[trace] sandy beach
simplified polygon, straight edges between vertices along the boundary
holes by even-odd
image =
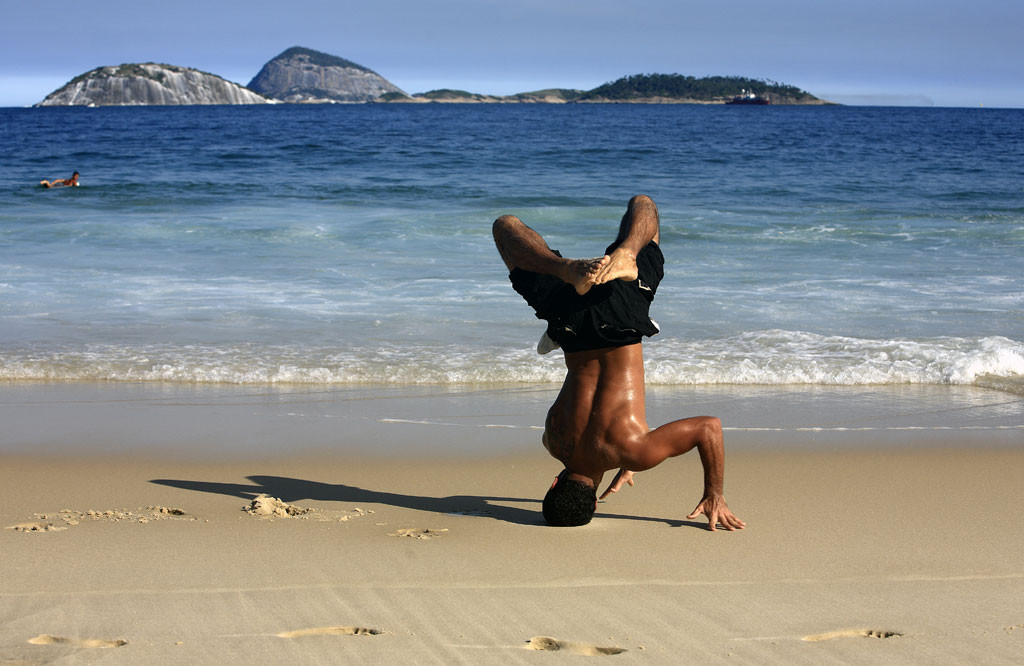
[[[985,446],[968,430],[937,441],[899,429],[817,434],[803,445],[759,447],[757,432],[732,432],[740,442],[728,452],[726,498],[749,527],[741,532],[708,532],[705,522],[684,519],[700,496],[700,464],[693,454],[637,476],[638,484],[600,504],[594,521],[585,528],[558,529],[542,526],[538,501],[559,467],[535,444],[539,432],[521,427],[546,394],[520,402],[510,393],[508,414],[484,413],[492,398],[393,394],[385,410],[366,388],[334,396],[333,406],[361,402],[364,428],[334,426],[335,449],[301,444],[316,439],[320,421],[289,420],[276,450],[245,445],[247,419],[233,418],[240,402],[264,433],[274,408],[239,401],[240,389],[221,389],[187,400],[149,388],[39,385],[5,390],[5,415],[11,425],[0,463],[0,663],[574,663],[585,654],[633,663],[1018,663],[1024,647],[1024,537],[1021,433],[1007,430],[997,446]],[[121,414],[119,430],[80,427],[83,442],[118,436],[124,441],[79,448],[57,436],[54,423],[84,407],[74,391],[94,397],[93,414]],[[505,428],[414,427],[418,412],[460,412]],[[237,440],[216,455],[188,423],[222,423],[210,435]],[[291,415],[321,405],[309,393],[270,401]],[[36,421],[48,442],[30,441],[25,419]],[[375,455],[348,441],[355,437],[377,441]],[[503,446],[480,451],[481,431]],[[164,446],[132,444],[153,439],[158,428]]]
[[[561,664],[596,658],[647,664],[1024,664],[1024,374],[1021,109],[899,107],[867,107],[616,104],[319,104],[0,109],[0,142],[10,155],[0,172],[0,664]],[[747,530],[711,533],[704,520],[685,519],[702,495],[702,467],[695,452],[637,476],[637,483],[598,506],[595,521],[579,529],[543,526],[540,501],[561,467],[541,448],[541,425],[566,373],[563,352],[535,353],[544,324],[512,285],[491,222],[514,214],[567,257],[602,257],[632,197],[642,193],[656,201],[665,271],[650,312],[661,330],[645,347],[646,413],[650,426],[701,414],[723,419],[726,454],[725,497]],[[38,181],[78,170],[82,187],[48,190]]]

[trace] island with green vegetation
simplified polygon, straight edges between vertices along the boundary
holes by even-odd
[[[709,76],[700,78],[678,74],[638,74],[623,77],[583,93],[574,101],[581,102],[626,103],[683,103],[714,104],[723,103],[747,91],[774,104],[804,105],[830,104],[794,86],[771,81],[735,76]]]
[[[588,91],[556,88],[504,96],[486,95],[459,90],[443,89],[409,95],[394,93],[379,96],[374,102],[397,103],[431,102],[438,103],[564,103],[723,104],[744,93],[751,93],[775,105],[819,105],[832,104],[794,86],[771,81],[735,76],[711,76],[699,78],[677,74],[638,74],[623,77]]]

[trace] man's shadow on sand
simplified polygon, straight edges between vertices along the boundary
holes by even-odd
[[[154,479],[152,483],[193,491],[221,494],[250,500],[261,494],[278,498],[287,503],[305,500],[352,503],[361,505],[373,503],[440,514],[455,514],[487,517],[514,524],[540,526],[545,525],[539,506],[532,510],[507,505],[504,503],[526,503],[540,505],[540,499],[466,495],[442,497],[430,497],[371,490],[343,484],[333,484],[276,476],[253,475],[246,478],[252,481],[251,485],[188,480]],[[596,512],[594,518],[662,522],[674,527],[691,526],[706,529],[706,525],[691,521],[602,513]]]

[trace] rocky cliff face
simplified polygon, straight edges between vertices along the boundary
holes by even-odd
[[[38,106],[176,105],[241,104],[264,104],[272,101],[252,91],[215,75],[188,68],[164,64],[144,63],[97,68],[78,77],[46,97]]]
[[[405,95],[403,91],[373,71],[345,59],[301,47],[292,47],[265,64],[258,74],[248,83],[248,88],[268,97],[288,102],[362,102],[374,100],[386,93],[397,93]]]

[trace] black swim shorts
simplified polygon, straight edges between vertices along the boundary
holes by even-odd
[[[660,330],[649,317],[649,307],[664,273],[664,257],[658,245],[652,241],[637,256],[638,279],[632,281],[616,280],[592,287],[585,295],[578,295],[573,286],[556,277],[514,268],[509,275],[513,287],[535,311],[537,317],[548,322],[547,334],[566,352],[572,352],[636,344],[645,336],[652,336]],[[618,244],[612,244],[604,252],[609,255]]]

